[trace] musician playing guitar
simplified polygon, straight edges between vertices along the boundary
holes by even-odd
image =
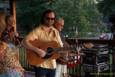
[[[62,43],[59,33],[53,26],[55,19],[56,16],[55,15],[54,11],[50,10],[46,10],[43,14],[42,16],[41,23],[40,25],[27,35],[27,36],[22,42],[23,45],[26,49],[27,47],[27,59],[30,65],[34,66],[35,72],[36,77],[55,77],[56,64],[56,60],[59,56],[60,55],[56,54],[58,52],[53,51],[53,48],[57,48],[62,46]]]

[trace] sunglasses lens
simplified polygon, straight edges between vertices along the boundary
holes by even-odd
[[[52,18],[46,17],[47,20],[54,20],[56,18]]]

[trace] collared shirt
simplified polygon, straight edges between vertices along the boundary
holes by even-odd
[[[58,47],[62,47],[63,45],[63,44],[60,37],[59,33],[55,28],[51,27],[50,32],[47,32],[44,30],[46,26],[42,25],[41,25],[35,29],[27,35],[26,40],[32,41],[37,40],[39,45],[41,43],[44,43],[40,45],[45,46],[49,45],[47,44],[49,43],[56,42],[57,46]],[[36,66],[40,67],[53,69],[56,68],[56,60],[54,59],[49,59],[45,61],[41,64],[39,65]]]

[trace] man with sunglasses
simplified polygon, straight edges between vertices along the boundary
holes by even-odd
[[[22,42],[23,46],[28,49],[35,53],[37,55],[41,57],[39,58],[45,59],[45,61],[39,64],[33,64],[29,62],[30,64],[30,65],[34,66],[35,73],[36,77],[55,77],[56,63],[56,59],[47,59],[52,56],[51,55],[50,53],[49,55],[45,49],[45,47],[47,47],[53,45],[52,48],[55,44],[56,47],[62,47],[63,45],[63,44],[60,37],[59,33],[53,26],[53,25],[55,21],[55,16],[56,18],[54,11],[50,10],[46,10],[43,14],[41,20],[41,24],[27,35],[26,37]],[[36,44],[37,42],[37,46],[33,45],[31,42],[31,41],[35,41]],[[40,61],[38,60],[33,61],[35,60],[34,59],[31,61],[38,62]],[[29,54],[30,56],[33,54]],[[52,44],[53,42],[54,44],[54,45]],[[34,56],[32,57],[34,58]]]

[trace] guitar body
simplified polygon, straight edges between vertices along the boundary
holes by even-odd
[[[30,65],[38,65],[42,63],[47,60],[56,59],[60,56],[59,55],[57,52],[52,52],[52,56],[50,57],[51,58],[45,59],[41,57],[33,51],[27,49],[26,53],[27,55],[27,60]],[[40,42],[39,40],[39,43],[36,39],[35,41],[30,41],[30,43],[34,46],[38,47],[38,48],[42,49],[47,52],[47,48],[49,48],[47,47],[56,48],[60,46],[55,42],[54,41],[50,42]]]

